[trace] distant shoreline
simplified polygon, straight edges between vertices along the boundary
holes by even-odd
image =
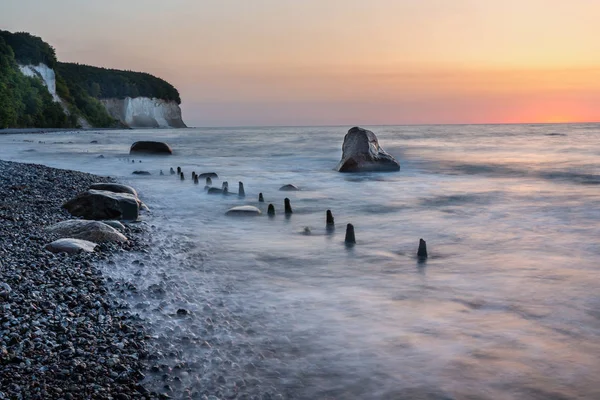
[[[127,129],[128,128],[8,128],[4,129],[0,129],[0,134],[39,134],[61,132],[80,132],[78,131],[86,132]]]

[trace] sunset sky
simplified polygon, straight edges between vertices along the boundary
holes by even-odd
[[[94,1],[72,0],[9,0],[0,2],[0,29],[31,32],[55,46],[59,60],[148,72],[170,81],[181,93],[184,120],[191,126],[458,123],[549,122],[600,121],[600,0],[372,0],[112,0]]]

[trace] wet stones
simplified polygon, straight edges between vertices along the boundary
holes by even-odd
[[[183,181],[185,180],[185,177],[183,172],[181,172],[180,175],[180,180]]]
[[[66,220],[68,221],[63,221],[46,228],[46,231],[61,238],[71,238],[80,239],[96,243],[113,242],[126,242],[128,238],[114,228],[104,223],[98,221],[80,220]]]
[[[170,174],[173,175],[175,175],[176,172],[175,171],[171,166],[170,170]]]
[[[123,307],[123,301],[116,299],[114,291],[109,290],[110,278],[102,275],[97,265],[98,261],[111,263],[111,253],[144,248],[143,242],[135,244],[137,237],[125,243],[85,243],[73,238],[65,238],[54,241],[56,237],[43,229],[66,216],[61,207],[65,200],[73,198],[94,183],[108,182],[108,178],[72,171],[58,170],[37,165],[19,164],[0,161],[0,200],[0,321],[0,399],[62,399],[97,398],[130,399],[153,398],[140,384],[144,369],[141,361],[147,356],[146,334],[140,320]],[[128,235],[141,231],[142,225],[127,228]],[[10,186],[20,186],[26,184],[27,190],[12,190]]]
[[[178,175],[181,174],[182,170],[181,167],[178,166],[177,169],[177,173]]]
[[[275,216],[275,208],[273,204],[270,204],[269,203],[267,212],[268,216],[273,217]]]
[[[210,186],[213,183],[211,177],[206,177],[206,185]]]
[[[264,202],[264,200],[263,193],[259,193],[258,201],[260,202]]]
[[[217,173],[213,172],[208,172],[210,173],[201,173],[199,176],[199,178],[211,178],[218,179],[218,177]]]
[[[283,191],[299,191],[300,189],[296,186],[292,184],[287,184],[283,186],[278,190]]]
[[[371,131],[357,127],[352,127],[345,136],[342,148],[343,151],[342,158],[336,169],[340,172],[391,172],[400,170],[400,164],[395,158],[383,150],[380,146],[376,135]]]
[[[199,179],[197,175],[194,175],[193,180],[194,184],[197,184],[195,185],[199,184]]]
[[[231,216],[257,216],[262,214],[262,212],[256,207],[248,205],[244,206],[240,206],[234,207],[230,209],[226,212],[226,215]]]
[[[240,181],[238,187],[238,195],[240,198],[244,198],[245,196],[245,192],[243,182]]]
[[[89,189],[100,190],[107,191],[115,193],[126,193],[131,194],[138,197],[137,191],[133,187],[126,185],[114,183],[96,183],[89,186]]]
[[[148,171],[140,170],[135,170],[137,171],[133,171],[132,174],[137,175],[150,175],[152,174]]]
[[[89,253],[93,252],[97,245],[96,243],[84,240],[71,238],[62,238],[54,241],[46,245],[45,249],[51,252],[56,253],[78,254],[83,252],[87,252]]]
[[[63,207],[73,215],[79,217],[92,220],[103,220],[107,219],[112,220],[116,219],[131,220],[137,220],[139,213],[141,202],[138,198],[131,194],[127,193],[115,193],[107,191],[90,189],[78,195],[73,199],[65,203]]]
[[[150,141],[139,141],[132,144],[130,150],[130,154],[140,153],[145,154],[162,154],[169,155],[173,153],[172,149],[168,144],[164,142]]]

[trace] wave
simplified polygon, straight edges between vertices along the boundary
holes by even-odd
[[[572,184],[589,185],[596,185],[600,184],[600,174],[596,174],[584,172],[565,170],[531,170],[523,168],[517,168],[496,164],[459,164],[445,163],[439,173],[450,175],[485,175],[493,177],[512,178],[529,178],[545,180],[555,182],[563,182]]]

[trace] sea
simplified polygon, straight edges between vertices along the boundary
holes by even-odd
[[[238,399],[545,399],[600,399],[600,124],[499,125],[364,126],[377,134],[381,146],[401,162],[400,172],[343,174],[335,171],[347,127],[270,127],[92,131],[0,136],[0,159],[45,165],[109,176],[134,187],[151,210],[141,217],[150,246],[144,253],[120,253],[101,267],[106,277],[122,289],[116,292],[149,327],[151,356],[145,382],[150,389],[178,398]],[[172,156],[129,156],[130,145],[137,140],[166,141],[175,150]],[[217,172],[213,187],[227,180],[232,196],[208,195],[203,181],[194,185],[191,173]],[[228,209],[239,205],[257,206],[264,214],[246,219],[224,215]],[[343,242],[347,223],[355,225],[356,244],[350,247]],[[421,261],[415,256],[420,238],[426,240],[429,257]],[[325,229],[326,210],[332,210],[336,229]],[[290,198],[293,215],[283,215],[285,197]],[[282,192],[280,186],[293,183],[300,191]],[[246,198],[235,196],[240,180],[244,184]],[[168,171],[179,167],[184,171],[185,181]],[[265,214],[270,202],[277,209],[274,219]],[[132,175],[135,170],[149,171],[151,175]],[[266,202],[257,202],[261,192]]]

